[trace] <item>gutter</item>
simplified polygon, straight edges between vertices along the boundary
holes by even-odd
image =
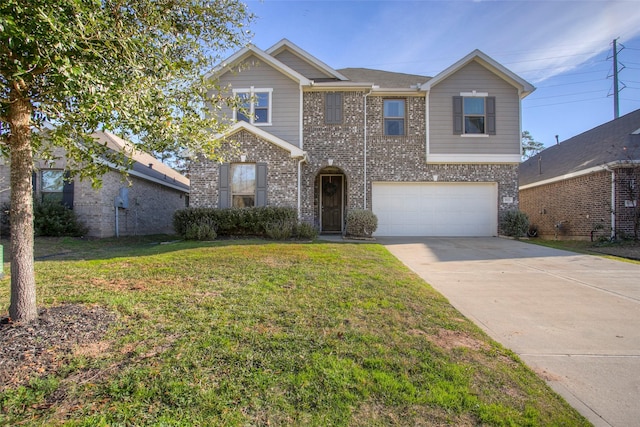
[[[523,190],[557,182],[590,174],[596,172],[616,167],[632,167],[640,165],[640,160],[634,160],[628,161],[615,161],[607,163],[603,165],[596,166],[579,171],[562,175],[536,182],[520,186],[519,185],[519,190]]]

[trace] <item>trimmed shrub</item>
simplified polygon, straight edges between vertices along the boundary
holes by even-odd
[[[297,220],[297,212],[295,208],[279,207],[256,207],[252,208],[230,208],[226,209],[206,208],[189,208],[177,211],[174,215],[173,222],[175,232],[185,238],[188,229],[195,230],[193,225],[208,224],[213,228],[218,236],[243,236],[247,235],[260,236],[266,236],[266,231],[268,224],[290,221],[295,224]]]
[[[315,240],[318,235],[318,229],[311,224],[306,222],[298,222],[295,232],[296,238],[300,240]]]
[[[198,223],[192,223],[187,226],[184,236],[185,239],[190,240],[214,240],[217,236],[215,226],[209,219],[205,218],[202,222]]]
[[[88,231],[87,227],[78,221],[77,216],[74,211],[59,203],[54,201],[34,202],[34,232],[36,236],[49,236],[53,237],[68,236],[74,236],[76,237],[85,235]]]
[[[505,235],[518,239],[526,234],[529,230],[529,221],[528,217],[524,212],[517,210],[512,210],[504,213],[501,220],[500,226]]]
[[[368,210],[358,209],[348,211],[346,222],[346,235],[353,237],[362,237],[369,238],[377,230],[378,220],[374,213]]]
[[[266,236],[272,239],[277,240],[284,240],[289,239],[292,235],[296,227],[297,223],[290,220],[278,220],[267,224],[265,227],[265,232]]]

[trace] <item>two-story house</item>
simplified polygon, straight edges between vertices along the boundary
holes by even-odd
[[[493,236],[498,234],[499,214],[518,207],[518,165],[520,161],[521,100],[534,90],[533,86],[477,49],[434,77],[404,74],[359,68],[334,69],[287,40],[283,40],[265,51],[251,45],[237,52],[211,73],[210,77],[239,98],[245,108],[222,113],[235,122],[224,134],[217,136],[235,147],[233,154],[222,164],[202,159],[194,161],[191,171],[191,205],[201,207],[237,207],[271,205],[297,207],[301,220],[315,224],[322,233],[341,233],[348,209],[370,209],[378,216],[379,224],[376,236]]]

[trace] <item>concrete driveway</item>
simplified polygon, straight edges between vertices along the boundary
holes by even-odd
[[[640,426],[640,265],[572,253],[501,238],[399,238],[379,237],[378,241],[448,299],[456,308],[482,328],[494,339],[515,352],[557,392],[596,426]]]

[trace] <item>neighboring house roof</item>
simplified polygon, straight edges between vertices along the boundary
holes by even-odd
[[[640,162],[640,108],[619,118],[601,125],[546,149],[521,164],[519,170],[520,175],[519,180],[520,187],[540,185],[561,178],[569,178],[573,176],[580,175],[603,169],[608,164]]]
[[[233,135],[243,130],[251,133],[265,140],[270,143],[279,147],[289,152],[291,158],[302,158],[306,159],[306,152],[294,145],[278,137],[244,121],[238,121],[224,132],[215,136],[216,139],[228,138]]]
[[[525,97],[535,90],[535,87],[481,51],[477,49],[472,52],[432,78],[421,86],[423,90],[429,90],[433,87],[473,61],[478,63],[501,77],[519,90],[521,99]]]
[[[347,77],[350,81],[357,82],[368,82],[380,87],[391,88],[416,88],[430,79],[430,77],[419,75],[408,74],[363,68],[346,68],[337,70]]]
[[[186,177],[147,153],[135,149],[133,144],[109,132],[97,132],[92,135],[101,143],[106,143],[109,148],[115,151],[122,152],[135,161],[132,168],[127,172],[131,175],[169,187],[180,190],[189,191],[190,185],[190,180]]]

